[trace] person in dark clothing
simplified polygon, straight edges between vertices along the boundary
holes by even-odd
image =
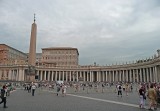
[[[122,98],[122,87],[123,86],[119,85],[117,87],[118,93],[118,97],[120,94]]]
[[[144,94],[145,96],[145,91],[143,85],[139,90],[140,103],[139,106],[140,108],[144,108],[145,100],[144,96],[145,98]]]
[[[6,86],[4,85],[2,90],[1,88],[1,96],[2,102],[1,100],[0,104],[3,103],[4,103],[4,104],[3,108],[7,108],[6,103]]]

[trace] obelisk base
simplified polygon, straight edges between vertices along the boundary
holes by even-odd
[[[33,75],[27,75],[27,82],[35,82],[35,74],[31,74]]]

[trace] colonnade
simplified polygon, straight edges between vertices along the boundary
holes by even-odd
[[[17,68],[13,69],[9,68],[10,69],[7,68],[3,68],[5,69],[0,69],[0,80],[4,80],[7,81],[5,80],[16,81],[24,81],[25,79],[25,69],[21,69]]]
[[[160,67],[158,66],[153,66],[149,67],[142,67],[134,68],[130,67],[124,68],[107,68],[97,67],[99,68],[92,67],[86,68],[68,69],[63,69],[49,68],[45,69],[37,68],[36,71],[36,75],[38,75],[38,81],[72,81],[95,82],[105,82],[103,81],[110,82],[116,82],[120,81],[127,82],[160,82]],[[0,68],[0,80],[4,80],[21,81],[26,81],[26,77],[27,73],[26,72],[26,68],[22,68],[16,67],[18,68]]]
[[[156,66],[152,67],[143,68],[131,69],[101,69],[96,69],[96,70],[91,68],[86,70],[84,69],[76,71],[74,70],[67,71],[63,70],[57,70],[59,71],[51,70],[37,70],[36,74],[39,76],[39,80],[42,81],[60,81],[58,80],[65,81],[77,81],[92,82],[96,82],[94,81],[100,82],[104,81],[111,82],[116,82],[120,81],[129,82],[159,82],[160,80],[160,73],[159,68],[158,70]]]

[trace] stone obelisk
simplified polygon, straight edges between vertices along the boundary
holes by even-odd
[[[36,57],[36,40],[37,30],[37,26],[35,22],[35,13],[34,16],[34,23],[32,25],[31,30],[30,45],[29,51],[28,66],[29,73],[28,76],[29,76],[28,80],[30,81],[34,81],[35,79],[35,71]]]

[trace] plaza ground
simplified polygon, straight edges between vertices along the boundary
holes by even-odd
[[[109,90],[105,90],[103,94],[100,89],[99,92],[92,90],[87,89],[76,92],[72,89],[68,89],[68,94],[64,98],[61,94],[57,97],[56,94],[55,90],[41,89],[36,89],[36,91],[35,96],[32,96],[31,93],[27,93],[29,92],[22,90],[24,89],[17,89],[16,91],[12,92],[10,96],[7,99],[7,104],[8,108],[4,109],[2,103],[0,106],[0,111],[146,111],[147,109],[139,109],[138,105],[139,101],[138,92],[134,90],[133,92],[129,93],[129,96],[126,96],[124,92],[122,99],[121,97],[117,97],[117,93],[113,92],[115,91],[110,89]],[[146,108],[147,108],[148,102],[147,100],[146,103]]]

